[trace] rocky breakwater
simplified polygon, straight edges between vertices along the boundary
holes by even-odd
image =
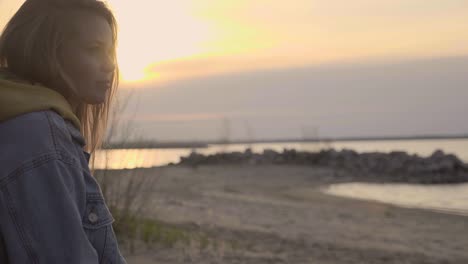
[[[354,178],[362,178],[363,180],[378,181],[401,182],[434,184],[443,183],[455,183],[468,182],[468,164],[464,163],[454,155],[445,153],[440,150],[435,151],[430,157],[422,157],[415,155],[410,155],[405,152],[398,152],[382,153],[378,152],[364,153],[358,153],[352,150],[344,150],[338,151],[331,149],[318,152],[307,152],[297,151],[293,149],[284,149],[282,153],[272,150],[266,150],[262,153],[255,153],[248,149],[244,152],[219,153],[211,155],[204,155],[194,152],[186,157],[182,157],[179,165],[192,166],[206,165],[249,164],[253,165],[266,164],[277,164],[323,166],[339,169],[343,171]]]

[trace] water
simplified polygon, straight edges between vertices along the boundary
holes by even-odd
[[[332,185],[325,189],[326,193],[350,198],[372,200],[394,204],[398,206],[422,208],[464,215],[468,215],[468,184],[430,186],[426,185],[392,184],[380,184],[350,183]],[[351,149],[360,152],[380,152],[405,151],[411,154],[417,154],[421,156],[428,156],[438,149],[442,150],[446,153],[454,154],[468,164],[468,139],[450,140],[415,140],[381,141],[350,141],[325,143],[298,143],[250,144],[212,145],[207,148],[193,149],[202,154],[212,154],[220,152],[245,151],[246,148],[250,148],[255,152],[260,153],[267,149],[281,151],[285,148],[306,151],[317,151],[321,149],[335,148],[336,150]],[[96,167],[114,169],[161,166],[166,164],[179,162],[180,157],[189,155],[192,149],[125,149],[100,151],[96,153]]]
[[[369,200],[387,203],[409,208],[421,208],[448,213],[468,216],[468,184],[452,184],[428,186],[429,185],[405,184],[382,184],[360,183],[346,183],[344,184],[335,184],[323,189],[325,193],[338,196],[358,199]]]
[[[336,150],[351,149],[360,152],[380,152],[405,151],[411,154],[417,154],[421,156],[428,156],[438,149],[440,149],[447,153],[451,153],[456,155],[462,160],[468,163],[468,139],[452,139],[448,140],[403,140],[381,141],[347,141],[327,143],[270,143],[248,144],[211,145],[207,148],[194,148],[198,153],[207,154],[212,154],[220,152],[243,151],[249,147],[255,152],[260,153],[267,149],[272,149],[277,151],[281,151],[285,148],[306,151],[317,151],[322,149],[335,148]],[[96,168],[121,169],[126,168],[131,169],[140,167],[145,168],[156,166],[161,166],[179,162],[180,157],[189,155],[192,149],[187,148],[185,149],[119,149],[98,151],[96,154]]]

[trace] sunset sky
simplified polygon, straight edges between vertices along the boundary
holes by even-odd
[[[427,57],[468,54],[468,0],[354,0],[350,1],[334,0],[259,0],[255,1],[237,0],[208,0],[136,1],[115,0],[110,2],[117,14],[121,26],[119,55],[124,81],[136,81],[148,79],[173,80],[195,75],[200,76],[221,72],[244,71],[261,68],[270,68],[336,62],[376,59],[394,59],[412,57]]]
[[[169,140],[213,139],[220,136],[219,128],[229,120],[233,138],[245,138],[245,127],[255,131],[258,138],[299,137],[304,136],[304,132],[318,127],[324,136],[346,136],[468,133],[468,125],[459,124],[453,116],[466,117],[468,112],[464,102],[459,101],[460,96],[466,96],[468,68],[460,69],[468,60],[468,0],[254,0],[177,0],[165,1],[133,0],[110,0],[120,26],[118,53],[122,76],[122,93],[133,91],[135,100],[131,104],[138,112],[137,120],[145,137]],[[22,2],[17,0],[0,0],[0,26],[4,24]],[[436,107],[445,108],[435,115],[439,120],[416,125],[426,119],[426,114]],[[395,113],[384,126],[381,112],[390,114],[395,109]],[[394,95],[394,104],[387,104],[383,94]],[[441,97],[444,104],[428,98],[436,94]],[[408,94],[415,94],[411,99],[397,100]],[[361,101],[371,103],[362,109]],[[392,84],[393,80],[400,85],[397,90]],[[422,96],[416,96],[417,92],[427,92]],[[326,106],[333,106],[333,110],[325,110]],[[411,106],[407,113],[401,109]],[[416,106],[423,106],[426,112]],[[309,102],[317,102],[316,107]],[[256,94],[260,90],[265,94]]]

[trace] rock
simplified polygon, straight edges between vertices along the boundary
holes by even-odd
[[[270,149],[266,149],[263,151],[263,155],[269,162],[273,162],[275,159],[275,157],[279,154],[275,151]]]
[[[414,154],[410,155],[405,152],[397,151],[389,153],[369,152],[371,153],[358,153],[352,150],[346,149],[339,151],[332,149],[322,150],[319,152],[302,152],[291,149],[285,149],[280,153],[270,149],[263,150],[263,154],[253,153],[251,149],[247,149],[243,152],[219,153],[212,155],[202,155],[194,151],[190,153],[187,157],[182,157],[179,164],[187,165],[196,167],[201,164],[249,164],[253,165],[262,164],[295,164],[327,166],[343,170],[350,175],[359,175],[354,177],[362,177],[366,179],[377,179],[389,181],[429,183],[468,182],[468,165],[464,163],[454,155],[450,154],[445,154],[442,150],[437,150],[428,157],[424,158]]]
[[[445,154],[442,150],[438,149],[439,150],[434,151],[432,155],[428,158],[433,159],[437,159],[442,158],[446,155]]]
[[[252,149],[251,148],[247,148],[244,152],[244,155],[250,157],[253,153]]]
[[[297,153],[295,149],[293,149],[289,150],[285,148],[283,151],[282,155],[281,153],[282,158],[286,161],[290,161],[291,162],[295,161],[297,157]]]

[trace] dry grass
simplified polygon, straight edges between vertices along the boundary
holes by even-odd
[[[95,171],[94,175],[100,186],[107,204],[115,220],[113,226],[119,239],[131,248],[132,252],[136,240],[139,239],[137,231],[141,228],[138,219],[142,218],[142,213],[148,205],[149,197],[151,191],[157,183],[158,175],[144,175],[135,173],[135,170],[125,170],[125,177],[113,177],[109,163],[108,153],[105,151],[105,164],[104,169]],[[118,97],[111,111],[108,130],[103,146],[107,145],[111,142],[117,140],[124,143],[129,141],[132,136],[135,138],[135,125],[132,121],[132,118],[123,120],[122,116],[134,94],[131,92],[128,96],[122,97]]]

